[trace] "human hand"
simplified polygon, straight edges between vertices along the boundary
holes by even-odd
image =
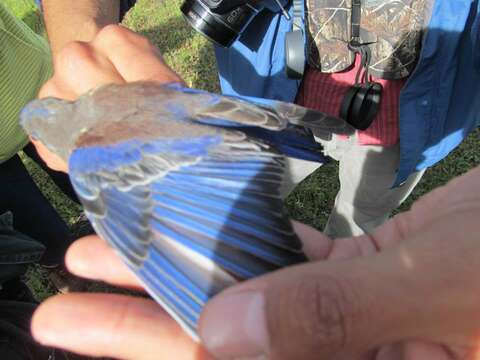
[[[478,348],[480,337],[480,283],[477,276],[480,270],[480,166],[471,172],[432,192],[417,202],[410,211],[397,216],[369,236],[335,240],[328,245],[323,235],[305,227],[302,232],[311,242],[316,239],[323,244],[316,258],[328,257],[329,261],[319,261],[285,269],[248,281],[224,291],[208,303],[202,314],[200,332],[203,343],[218,359],[242,358],[309,359],[441,360],[448,359],[480,359]]]
[[[91,89],[110,83],[122,83],[138,81],[157,81],[161,83],[183,83],[182,79],[164,62],[159,50],[145,38],[119,25],[108,25],[98,32],[91,42],[72,42],[64,47],[54,58],[54,76],[44,84],[39,93],[39,98],[54,97],[69,100],[74,100]],[[33,139],[32,141],[40,155],[52,169],[67,172],[67,165],[58,157],[48,151],[44,145]]]
[[[191,359],[202,360],[211,358],[201,345],[192,341],[174,320],[167,315],[154,301],[136,297],[110,294],[93,294],[83,293],[60,295],[50,298],[39,306],[32,320],[32,333],[37,340],[46,345],[67,349],[71,351],[91,356],[98,356],[140,360],[157,359]],[[79,240],[72,244],[66,255],[66,264],[70,271],[79,276],[137,290],[141,290],[141,286],[134,274],[129,270],[107,243],[96,236],[90,236]],[[325,237],[315,244],[306,243],[307,250],[319,258],[330,249],[330,240]]]
[[[81,293],[75,294],[58,295],[50,298],[40,305],[32,318],[32,334],[39,342],[90,356],[138,360],[163,359],[188,360],[205,360],[210,358],[205,349],[190,339],[177,323],[153,301],[145,298],[114,294]],[[90,236],[76,241],[70,248],[66,256],[66,263],[70,271],[84,277],[139,290],[141,286],[134,275],[123,263],[111,247],[107,243],[96,236]]]
[[[273,359],[335,359],[416,360],[477,359],[479,286],[476,277],[480,267],[478,235],[480,167],[424,197],[409,212],[399,215],[370,236],[331,241],[320,233],[303,225],[295,225],[304,242],[307,254],[313,259],[331,259],[290,268],[247,282],[226,290],[207,305],[200,324],[200,333],[206,346],[219,358],[246,358],[261,353]],[[208,358],[204,349],[189,340],[176,324],[152,302],[113,295],[80,294],[55,297],[41,305],[32,322],[33,334],[44,344],[96,356],[112,356],[124,359],[177,358]],[[72,272],[90,278],[127,286],[138,286],[134,277],[106,244],[96,237],[90,237],[74,244],[67,254],[67,264]],[[165,353],[165,344],[179,351],[178,356],[170,352]],[[148,317],[142,311],[142,307],[150,311]],[[458,238],[458,229],[462,229],[462,237]]]

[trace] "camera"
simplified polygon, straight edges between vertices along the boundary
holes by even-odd
[[[229,47],[237,40],[248,25],[257,14],[265,8],[263,1],[255,0],[185,0],[181,7],[181,11],[188,22],[195,30],[203,35],[216,44],[225,47]],[[292,30],[286,34],[285,44],[286,70],[287,77],[294,79],[301,79],[303,75],[305,64],[305,38],[301,21],[303,5],[302,0],[293,0],[294,15],[292,26]],[[290,15],[283,5],[281,0],[274,0],[281,10],[286,19],[290,20]]]
[[[262,2],[257,0],[185,0],[181,7],[181,11],[188,22],[194,29],[218,45],[225,47],[229,47],[241,34],[251,21],[264,7]]]

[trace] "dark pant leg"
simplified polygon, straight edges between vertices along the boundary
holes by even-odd
[[[120,22],[121,22],[128,11],[135,5],[136,1],[137,0],[120,0],[120,14],[119,18]]]
[[[67,353],[61,350],[54,349],[45,347],[37,343],[33,338],[30,332],[30,326],[32,315],[36,308],[36,304],[14,301],[0,301],[0,358],[3,360],[50,360],[48,359],[62,360],[87,359],[87,357],[79,356]]]
[[[29,143],[25,148],[24,146],[23,152],[43,169],[64,194],[68,196],[72,201],[79,203],[79,201],[74,191],[70,181],[68,175],[62,172],[50,169],[47,165],[41,158],[37,152],[33,144]]]
[[[10,210],[13,214],[14,218],[14,227],[17,231],[21,232],[42,243],[47,248],[41,262],[46,265],[62,264],[65,252],[71,242],[71,239],[68,227],[46,198],[43,195],[33,181],[18,155],[15,156],[0,165],[0,214]]]
[[[32,315],[37,305],[28,303],[11,301],[0,301],[0,344],[1,358],[7,360],[44,360],[51,359],[54,354],[54,350],[43,347],[36,343],[30,334],[30,323]]]

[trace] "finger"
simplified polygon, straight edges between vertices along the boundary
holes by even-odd
[[[324,259],[332,260],[349,259],[357,257],[368,256],[399,243],[408,238],[408,236],[416,231],[420,224],[412,225],[410,221],[411,213],[404,213],[397,216],[388,223],[375,230],[373,233],[355,237],[343,238],[338,238],[333,241],[325,235],[317,230],[307,225],[296,222],[293,222],[294,228],[296,232],[303,244],[303,249],[305,253],[310,260],[320,260]]]
[[[41,304],[34,314],[31,325],[33,336],[42,344],[65,349],[90,356],[140,360],[159,359],[192,359],[200,360],[209,358],[204,349],[198,344],[192,341],[176,323],[156,304],[152,301],[144,299],[110,294],[69,294],[51,298]]]
[[[50,97],[54,97],[72,100],[76,98],[77,97],[76,93],[72,91],[69,89],[63,89],[59,88],[56,82],[51,79],[50,79],[42,86],[38,94],[38,98],[42,99],[45,98]]]
[[[46,146],[39,141],[31,139],[31,141],[35,147],[38,154],[44,160],[48,167],[56,171],[61,171],[67,174],[68,168],[66,163],[57,155],[48,150]]]
[[[418,341],[409,341],[405,342],[401,342],[382,347],[378,352],[375,360],[453,360],[460,359],[451,354],[447,349],[440,345],[428,342]],[[461,359],[465,359],[463,356]]]
[[[302,223],[296,221],[292,221],[292,224],[297,235],[303,243],[303,250],[307,256],[311,260],[319,260],[327,258],[330,253],[332,249],[333,244],[332,240],[322,233],[312,227]]]
[[[436,189],[423,197],[414,204],[411,210],[397,215],[392,219],[378,228],[371,234],[349,238],[335,239],[327,256],[329,260],[335,260],[352,258],[360,256],[368,256],[377,252],[390,248],[407,240],[433,222],[442,217],[449,218],[449,213],[456,213],[473,208],[478,204],[480,197],[475,189],[480,178],[480,166],[465,175],[453,180],[448,185]],[[472,189],[472,191],[465,191],[465,189]],[[309,236],[322,236],[309,234]]]
[[[111,25],[103,28],[99,33],[92,43],[92,45],[99,53],[103,53],[113,63],[117,70],[124,78],[128,82],[149,80],[163,83],[180,82],[184,82],[164,61],[158,48],[153,45],[148,39],[124,27],[117,25]]]
[[[90,279],[107,282],[114,285],[139,289],[143,289],[142,285],[134,274],[122,261],[119,255],[102,239],[97,236],[89,236],[78,240],[73,243],[68,250],[65,259],[67,267],[73,274]]]
[[[387,248],[407,240],[414,234],[436,221],[443,221],[441,219],[449,219],[452,214],[471,210],[476,208],[480,200],[480,193],[478,190],[478,186],[480,179],[480,166],[466,174],[453,180],[446,185],[436,189],[424,196],[415,203],[410,211],[402,213],[396,216],[389,222],[380,227],[370,236],[370,240],[374,243],[377,248],[382,249]]]
[[[296,232],[303,244],[303,250],[310,260],[330,260],[347,259],[362,256],[367,256],[375,253],[382,249],[377,247],[374,237],[367,235],[356,237],[335,239],[334,241],[319,231],[307,225],[294,221],[293,225]]]
[[[54,84],[49,84],[46,89],[42,89],[40,93],[43,97],[50,96],[71,100],[75,100],[79,96],[94,88],[111,83],[116,83],[120,84],[126,81],[120,74],[107,56],[102,53],[97,51],[91,44],[80,42],[72,42],[63,48],[55,58],[54,65],[55,75],[49,80]]]

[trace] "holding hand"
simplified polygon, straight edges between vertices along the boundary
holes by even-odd
[[[405,359],[414,360],[479,359],[480,354],[477,350],[480,331],[480,286],[477,278],[480,267],[480,166],[476,169],[427,195],[415,204],[411,211],[398,215],[369,236],[334,240],[327,255],[323,246],[319,255],[328,259],[286,269],[261,277],[226,290],[206,305],[200,326],[204,344],[220,358],[240,358],[266,355],[273,359]],[[323,235],[313,230],[304,230],[302,238],[321,244],[326,242]]]
[[[205,346],[218,358],[226,359],[265,356],[274,359],[370,359],[380,360],[403,359],[416,360],[475,359],[479,356],[476,349],[478,341],[480,290],[477,279],[480,266],[479,218],[480,214],[480,167],[422,198],[410,211],[397,216],[369,236],[331,241],[320,233],[303,225],[296,226],[304,242],[306,251],[315,262],[279,271],[241,284],[225,291],[212,300],[204,311],[200,331]],[[209,357],[204,349],[190,340],[175,323],[152,301],[116,295],[79,294],[55,297],[42,304],[34,317],[32,326],[34,335],[43,343],[91,355],[116,357],[124,359],[203,359]],[[67,264],[72,272],[90,278],[130,287],[138,286],[134,277],[101,239],[90,237],[75,243],[67,255]]]
[[[52,97],[69,100],[74,100],[90,90],[109,83],[122,83],[138,81],[156,81],[160,83],[183,83],[182,79],[165,63],[158,49],[145,38],[119,25],[108,25],[98,32],[91,42],[72,42],[65,46],[54,58],[54,75],[42,88],[39,93],[39,98]],[[38,141],[33,140],[38,152],[51,168],[55,170],[67,171],[67,165],[59,158],[52,154]]]

